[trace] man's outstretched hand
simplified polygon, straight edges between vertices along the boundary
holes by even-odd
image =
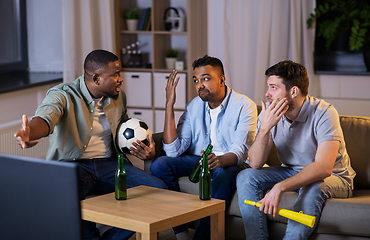
[[[22,126],[20,130],[14,134],[14,136],[16,139],[19,145],[23,148],[29,148],[35,146],[40,141],[36,140],[30,141],[30,128],[28,124],[28,119],[26,115],[23,115],[22,118]]]

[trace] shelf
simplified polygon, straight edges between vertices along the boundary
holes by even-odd
[[[140,30],[136,31],[122,30],[119,32],[122,34],[151,34],[154,32],[150,31],[140,31],[142,30],[138,31]]]
[[[192,100],[197,94],[193,82],[193,74],[192,65],[193,61],[207,54],[207,17],[204,13],[207,9],[207,0],[114,0],[116,13],[116,31],[117,55],[121,58],[127,60],[127,56],[121,57],[121,49],[133,43],[140,42],[139,49],[142,53],[142,62],[141,67],[130,68],[126,67],[122,68],[122,74],[129,72],[136,72],[140,75],[147,75],[151,72],[151,77],[143,83],[140,83],[141,95],[136,97],[139,82],[134,82],[138,79],[132,79],[131,84],[128,75],[126,75],[126,85],[129,89],[126,93],[127,97],[131,102],[127,110],[140,112],[145,121],[154,125],[163,127],[165,102],[155,104],[158,94],[165,98],[165,93],[163,93],[165,86],[165,77],[174,70],[166,68],[165,55],[166,50],[170,47],[178,51],[177,60],[184,62],[184,70],[176,71],[184,76],[180,77],[183,79],[181,87],[177,88],[178,97],[182,96],[181,107],[179,106],[175,109],[177,118],[182,114],[186,104]],[[122,15],[123,10],[129,7],[136,7],[142,11],[147,8],[151,8],[151,30],[147,31],[128,31]],[[184,21],[184,31],[166,31],[164,21],[164,13],[169,7],[173,7],[177,9]],[[164,80],[158,84],[156,80],[158,76],[162,76]],[[140,102],[148,103],[148,106],[144,107],[138,103]],[[174,17],[174,12],[170,10],[171,16]],[[135,97],[140,98],[132,101]],[[149,114],[150,110],[153,114]]]
[[[188,32],[184,32],[168,31],[153,31],[154,34],[158,34],[169,35],[186,35],[187,33]]]
[[[150,68],[122,68],[122,71],[133,71],[146,72],[150,72],[153,70]]]
[[[123,34],[154,34],[171,35],[185,35],[188,33],[185,31],[180,32],[172,31],[135,31],[121,30],[120,33]]]
[[[169,73],[173,71],[172,69],[160,69],[144,68],[122,68],[122,71],[128,71],[132,72],[130,71],[146,72],[167,72]],[[187,73],[187,70],[185,69],[183,70],[177,70],[178,73]]]
[[[154,72],[168,72],[169,73],[173,71],[173,69],[153,69]],[[186,68],[185,70],[177,70],[178,73],[187,73],[187,72]]]

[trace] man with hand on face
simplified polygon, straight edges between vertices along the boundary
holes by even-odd
[[[123,79],[120,73],[122,67],[118,57],[112,53],[104,50],[94,50],[87,55],[84,64],[84,74],[73,82],[60,84],[50,89],[42,103],[37,109],[34,117],[28,122],[27,116],[23,115],[23,124],[21,129],[14,135],[22,148],[31,147],[38,143],[38,139],[48,136],[50,143],[46,159],[77,162],[79,168],[79,177],[80,199],[85,199],[86,195],[93,193],[104,194],[115,191],[114,177],[117,166],[117,157],[118,153],[114,141],[120,120],[127,120],[126,95],[121,89]],[[127,173],[127,188],[143,185],[167,189],[165,182],[132,165],[127,158],[124,167]],[[110,229],[100,236],[99,231],[93,222],[84,221],[85,239],[127,239],[134,233],[127,230],[115,228]],[[142,159],[154,158],[155,152],[154,140],[149,136],[149,147],[139,141],[135,143],[135,148],[130,149],[132,154]]]
[[[307,239],[314,230],[320,218],[324,203],[329,197],[347,198],[352,196],[354,171],[351,167],[349,157],[347,153],[338,114],[334,107],[324,101],[308,95],[308,89],[309,81],[306,69],[300,64],[289,61],[282,61],[266,70],[265,75],[268,76],[266,96],[269,102],[267,105],[262,101],[262,111],[258,117],[257,132],[256,138],[249,151],[249,163],[251,167],[240,172],[237,177],[237,188],[239,200],[239,205],[243,219],[247,239],[268,239],[267,220],[265,214],[270,214],[275,216],[283,193],[289,191],[297,191],[299,194],[292,210],[317,217],[315,226],[311,228],[295,221],[289,219],[284,239]],[[273,144],[275,144],[282,165],[274,167],[262,167],[266,161]],[[260,209],[243,203],[245,199],[262,203]]]
[[[176,128],[174,116],[174,106],[176,99],[175,90],[180,77],[176,78],[177,72],[173,71],[168,78],[166,89],[166,104],[163,146],[167,156],[158,157],[152,164],[150,169],[152,174],[163,180],[171,190],[179,191],[179,186],[176,179],[183,176],[188,176],[199,157],[209,144],[213,144],[213,152],[207,157],[212,179],[212,197],[226,201],[227,208],[236,189],[236,176],[240,169],[239,165],[245,161],[249,147],[254,139],[257,117],[257,111],[255,103],[247,97],[234,91],[225,85],[225,77],[222,63],[219,59],[207,56],[193,62],[194,73],[193,78],[195,86],[199,96],[195,98],[187,105],[186,110],[181,117]],[[193,238],[205,240],[210,238],[210,224],[209,217],[201,220],[200,224]],[[189,239],[189,234],[186,226],[180,226],[173,229],[178,239]]]

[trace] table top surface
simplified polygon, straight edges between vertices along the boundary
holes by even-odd
[[[128,189],[128,200],[116,200],[114,193],[99,196],[81,201],[81,210],[83,219],[108,225],[138,232],[149,233],[157,232],[205,217],[225,211],[225,202],[222,200],[214,199],[203,201],[196,195],[173,191],[160,189],[144,186],[140,186]]]

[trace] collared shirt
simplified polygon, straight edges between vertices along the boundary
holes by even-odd
[[[221,109],[217,119],[217,140],[219,145],[224,153],[230,152],[236,154],[238,161],[237,166],[246,160],[248,150],[254,140],[254,135],[257,122],[257,111],[256,104],[250,99],[244,95],[238,93],[227,87],[227,92],[225,98],[221,104]],[[186,107],[186,110],[180,118],[177,127],[177,133],[178,137],[171,144],[164,144],[164,149],[167,155],[173,157],[179,156],[185,152],[192,155],[200,155],[201,151],[205,149],[211,142],[210,135],[211,127],[210,110],[208,102],[205,102],[198,96],[191,101]]]
[[[84,79],[83,75],[72,82],[60,84],[50,89],[47,93],[45,98],[42,103],[37,109],[34,117],[39,117],[45,120],[50,129],[49,142],[50,143],[46,158],[55,160],[80,158],[88,145],[93,133],[93,121],[95,113],[95,104],[92,97],[87,88]],[[106,114],[112,134],[112,143],[116,135],[116,130],[121,119],[124,120],[128,119],[126,105],[126,94],[121,90],[116,100],[105,96],[104,103],[104,113]],[[112,147],[115,146],[113,142]],[[113,149],[117,153],[115,148]]]
[[[284,115],[276,126],[271,129],[271,137],[275,145],[278,152],[278,156],[283,166],[299,171],[309,164],[314,162],[318,146],[321,142],[333,140],[337,140],[340,144],[333,170],[333,174],[341,175],[353,188],[353,179],[355,176],[355,171],[352,169],[349,156],[346,150],[344,138],[339,119],[339,115],[334,107],[324,101],[311,96],[307,96],[296,119],[290,123]],[[259,114],[257,130],[258,131],[262,118],[262,114]]]

